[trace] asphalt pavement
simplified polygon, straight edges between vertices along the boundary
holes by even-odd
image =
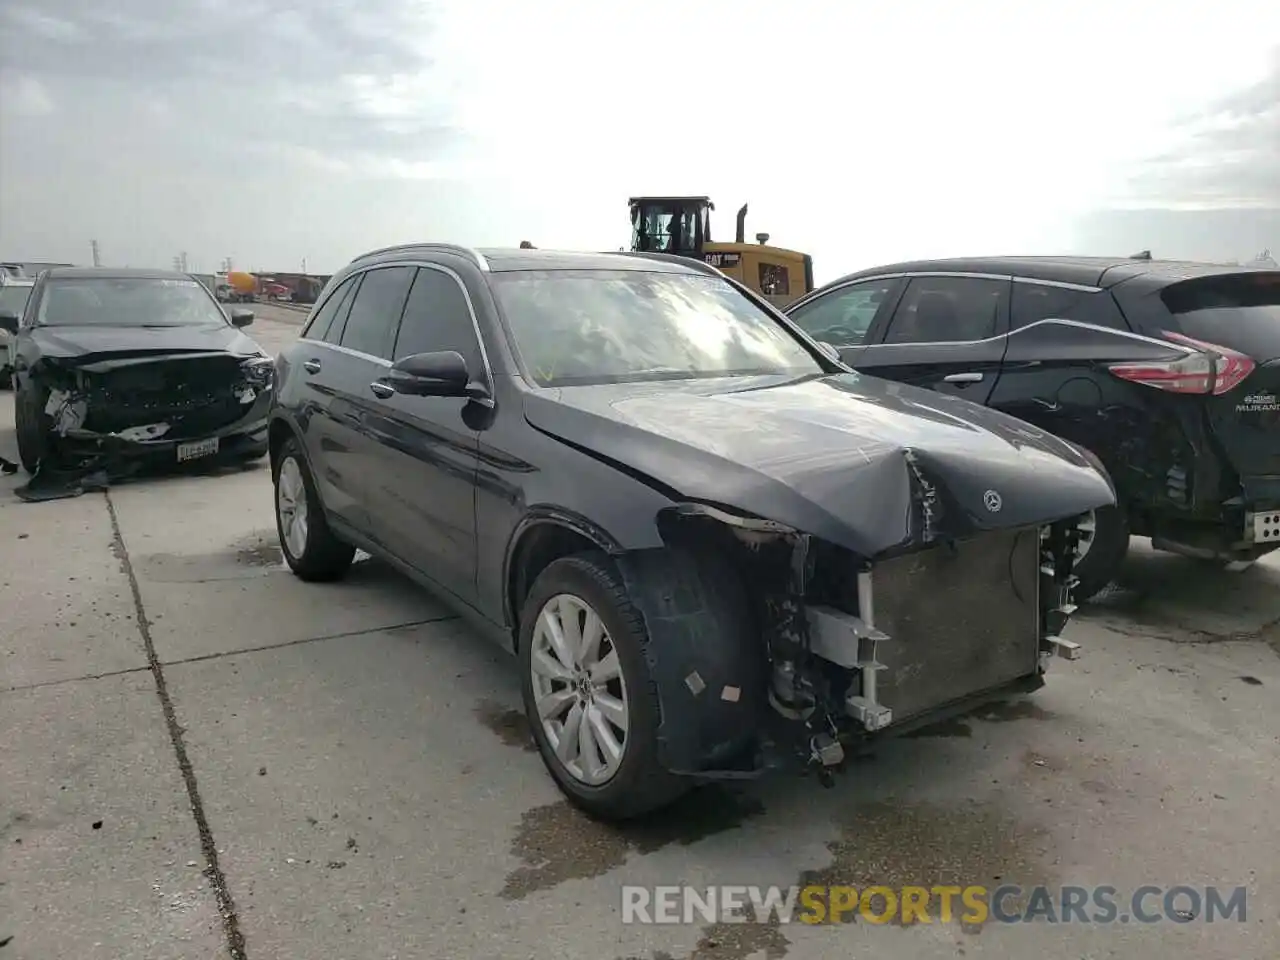
[[[1114,595],[1078,615],[1066,635],[1085,646],[1081,661],[1054,663],[1047,687],[1023,703],[900,740],[842,774],[831,789],[790,777],[735,788],[706,788],[649,822],[620,831],[590,824],[561,801],[527,739],[514,662],[471,632],[431,597],[379,563],[365,559],[341,585],[303,585],[281,564],[266,465],[149,478],[71,500],[29,505],[11,494],[23,476],[0,478],[0,730],[0,960],[387,958],[846,960],[850,957],[1074,960],[1155,956],[1207,960],[1280,956],[1280,854],[1273,809],[1280,772],[1280,563],[1233,574],[1137,546]],[[622,884],[795,884],[803,878],[825,883],[974,884],[1248,887],[1244,922],[1117,924],[623,925]],[[262,306],[251,332],[272,352],[297,333],[301,312]],[[0,455],[15,460],[11,393],[0,393]]]

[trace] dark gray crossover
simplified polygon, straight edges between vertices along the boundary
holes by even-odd
[[[304,580],[338,579],[361,547],[431,588],[518,656],[531,731],[550,773],[570,799],[597,816],[621,819],[661,806],[697,781],[750,777],[793,761],[830,773],[844,758],[844,744],[908,729],[989,699],[1038,688],[1051,655],[1075,656],[1076,645],[1060,636],[1069,614],[1078,518],[1115,501],[1110,482],[1088,454],[1023,422],[956,398],[853,373],[766,302],[709,267],[665,256],[490,250],[422,243],[361,256],[330,279],[299,338],[279,355],[269,438],[279,533],[285,559]]]

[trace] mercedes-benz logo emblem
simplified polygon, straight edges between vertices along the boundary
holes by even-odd
[[[1002,499],[999,493],[994,490],[987,490],[983,496],[983,501],[985,506],[988,511],[993,513],[1001,511],[1002,506]]]

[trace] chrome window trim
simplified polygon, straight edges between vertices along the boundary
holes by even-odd
[[[969,346],[997,341],[1044,324],[1055,324],[1102,332],[1160,346],[1168,349],[1181,350],[1188,355],[1197,352],[1189,347],[1124,330],[1063,318],[1045,318],[1005,333],[977,340],[958,340],[900,343],[889,343],[869,344],[862,348],[867,350],[890,347],[899,349],[929,346]]]
[[[911,279],[919,277],[972,278],[1059,288],[1088,293],[1100,293],[1104,289],[1098,286],[1004,274],[946,271],[891,272],[860,276],[837,282],[834,286],[826,287],[802,298],[787,307],[787,313],[854,285],[881,280]]]
[[[435,270],[451,277],[463,294],[474,334],[478,343],[488,389],[491,395],[496,387],[496,379],[479,325],[474,303],[460,274],[448,266],[427,261],[408,259],[382,262],[366,266],[351,272],[335,290],[339,289],[350,279],[373,270],[395,267],[408,266]],[[301,336],[297,339],[372,362],[387,369],[393,367],[393,361],[306,336]],[[473,402],[490,407],[494,406],[494,399],[490,398],[473,398]]]

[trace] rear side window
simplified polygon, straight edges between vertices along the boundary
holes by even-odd
[[[393,341],[416,268],[405,266],[372,269],[366,272],[362,284],[356,294],[341,336],[340,345],[351,350],[384,359],[389,359]]]
[[[815,339],[840,347],[860,345],[864,343],[869,330],[878,313],[892,304],[892,295],[902,281],[898,279],[870,279],[838,288],[803,305],[789,315],[793,321]]]
[[[424,267],[419,268],[407,301],[395,343],[393,359],[398,360],[413,354],[455,350],[463,356],[473,377],[478,375],[481,368],[479,347],[469,307],[463,289],[453,277],[439,270]]]
[[[1018,329],[1042,320],[1066,319],[1124,330],[1129,328],[1109,292],[1074,289],[1033,282],[1015,280],[1012,291],[1010,329]]]
[[[885,343],[924,343],[974,341],[997,335],[1002,304],[1009,286],[1007,281],[975,277],[916,277],[910,281],[885,337]]]
[[[325,340],[334,318],[338,313],[343,304],[349,299],[358,277],[351,277],[328,297],[302,335],[312,339]]]

